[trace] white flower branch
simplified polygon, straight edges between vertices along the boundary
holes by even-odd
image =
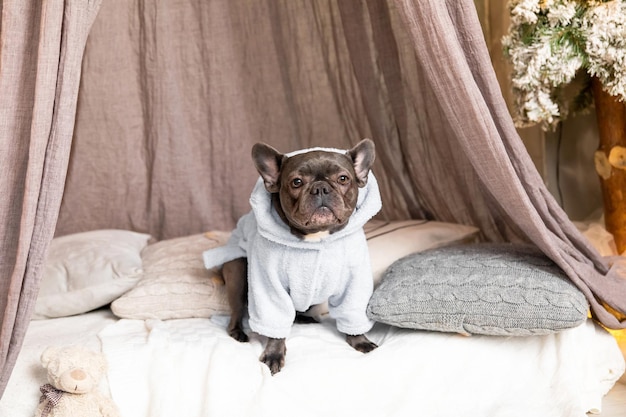
[[[515,96],[516,113],[514,118],[518,127],[541,124],[544,129],[551,129],[571,113],[582,111],[591,105],[588,77],[597,76],[608,92],[624,100],[626,96],[626,0],[599,1],[563,0],[511,0],[509,4],[511,19],[511,25],[508,33],[503,39],[504,50],[512,65],[512,85]],[[573,83],[576,78],[587,78],[581,82]]]

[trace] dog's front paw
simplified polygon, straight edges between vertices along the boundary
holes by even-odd
[[[346,340],[352,347],[358,351],[365,353],[371,352],[379,346],[372,342],[364,335],[347,335]]]
[[[285,339],[277,339],[269,338],[267,344],[263,353],[260,358],[260,361],[264,363],[268,366],[270,370],[272,375],[278,373],[283,367],[285,363],[286,347],[285,343]]]
[[[240,342],[244,343],[249,341],[249,339],[248,335],[244,332],[242,328],[238,327],[231,329],[228,332],[231,337]]]
[[[270,370],[272,375],[278,373],[283,367],[285,363],[285,355],[276,353],[270,354],[265,353],[261,356],[260,360],[267,365]]]

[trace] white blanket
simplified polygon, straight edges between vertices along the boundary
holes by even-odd
[[[235,342],[225,332],[227,317],[216,317],[211,320],[201,319],[150,321],[121,320],[103,330],[100,337],[110,365],[109,380],[112,395],[124,417],[269,416],[405,416],[409,415],[482,417],[489,416],[525,417],[530,416],[584,416],[587,411],[599,411],[602,398],[624,371],[624,361],[614,339],[590,321],[577,328],[549,336],[515,337],[465,336],[405,330],[378,324],[368,336],[381,346],[370,354],[362,354],[351,348],[336,330],[330,318],[321,324],[295,325],[287,342],[286,367],[274,377],[258,359],[265,339],[254,334],[249,344]]]

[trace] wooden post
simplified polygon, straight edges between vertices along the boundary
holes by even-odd
[[[604,207],[605,222],[607,231],[613,234],[617,248],[618,254],[622,254],[626,249],[626,105],[603,90],[601,82],[595,76],[592,81],[592,88],[596,111],[599,134],[599,146],[594,159],[597,172],[600,178]]]

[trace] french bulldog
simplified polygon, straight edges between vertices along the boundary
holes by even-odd
[[[266,144],[258,143],[252,147],[252,159],[260,177],[257,193],[267,195],[267,202],[261,198],[263,208],[254,210],[252,226],[241,220],[233,236],[241,247],[248,245],[244,256],[225,262],[222,268],[231,314],[228,330],[230,336],[243,343],[249,340],[241,324],[248,305],[250,316],[250,328],[269,339],[259,360],[268,366],[272,374],[279,372],[285,364],[286,346],[285,323],[294,323],[312,305],[328,301],[331,316],[336,318],[338,327],[344,330],[348,344],[357,350],[366,353],[378,347],[363,334],[371,328],[372,323],[366,316],[365,310],[373,287],[369,256],[362,225],[380,209],[380,197],[376,184],[370,184],[371,189],[359,208],[359,190],[375,180],[369,171],[375,159],[375,145],[370,139],[364,139],[351,149],[344,151],[317,149],[286,155]],[[255,238],[241,237],[250,228]],[[255,206],[255,191],[250,201]],[[274,229],[286,229],[285,235]],[[255,251],[263,253],[255,258]]]

